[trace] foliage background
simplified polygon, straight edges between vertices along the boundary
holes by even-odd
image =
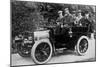
[[[57,12],[60,10],[61,10],[63,11],[65,7],[69,8],[70,14],[72,10],[73,12],[73,10],[76,11],[80,9],[84,12],[84,11],[88,10],[86,11],[89,11],[94,14],[95,12],[95,6],[91,5],[83,5],[69,4],[53,3],[35,2],[31,1],[33,2],[29,1],[18,1],[12,0],[11,3],[11,21],[12,29],[11,27],[12,31],[12,37],[14,37],[20,33],[20,32],[29,31],[33,31],[37,29],[38,27],[46,25],[53,25],[49,22],[51,22],[51,19],[53,19],[52,23],[55,24],[55,20],[56,20],[58,16]],[[93,18],[95,19],[95,16],[93,15],[94,17]]]

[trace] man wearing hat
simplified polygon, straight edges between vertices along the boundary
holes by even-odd
[[[83,16],[79,21],[80,26],[86,26],[91,23],[89,20],[89,15],[88,11],[85,11],[83,14]]]
[[[70,13],[68,8],[65,8],[64,11],[63,24],[62,22],[61,28],[61,32],[60,32],[62,35],[66,33],[66,28],[69,28],[72,24],[73,26],[72,22],[73,23],[72,17],[73,18],[71,14]]]
[[[59,16],[56,21],[57,25],[56,32],[55,30],[56,35],[59,34],[57,35],[61,34],[61,27],[63,23],[63,13],[62,15],[63,11],[58,11],[58,14]]]
[[[78,23],[82,17],[82,15],[81,10],[78,10],[76,20],[77,23],[75,24],[79,24]]]
[[[57,18],[56,22],[59,26],[63,21],[63,13],[62,15],[63,11],[58,11],[58,13],[59,17]]]
[[[64,11],[65,15],[64,13],[64,23],[63,21],[64,26],[67,26],[65,27],[72,25],[73,21],[73,19],[72,21],[73,17],[70,13],[68,8],[65,8]]]
[[[90,13],[87,11],[85,11],[85,19],[89,20],[88,21],[87,25],[88,23],[90,26],[91,37],[94,38],[94,34],[95,30],[94,29],[94,23],[93,18],[90,17]]]
[[[85,11],[83,17],[80,21],[80,22],[82,25],[83,26],[88,26],[90,28],[89,32],[91,32],[91,37],[94,38],[94,31],[93,26],[93,22],[89,16],[89,12],[87,11]]]
[[[65,15],[64,13],[64,16],[71,15],[68,8],[65,8],[64,11]]]
[[[76,15],[76,11],[73,11],[71,12],[72,16],[72,22],[75,22],[72,24],[76,24],[77,19]]]

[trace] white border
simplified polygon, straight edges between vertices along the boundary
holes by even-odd
[[[96,0],[19,0],[22,1],[33,1],[44,2],[57,3],[63,3],[76,4],[83,4],[88,5],[86,4],[91,5],[96,5],[96,1],[95,3]]]
[[[1,0],[0,3],[0,46],[1,44],[0,49],[0,66],[3,67],[7,67],[11,65],[9,65],[10,63],[10,35],[9,37],[10,33],[10,8],[9,10],[10,6],[10,0]],[[96,5],[96,11],[97,15],[96,13],[97,17],[96,15],[97,18],[96,23],[97,27],[96,32],[97,32],[96,36],[97,34],[97,39],[96,43],[97,47],[97,61],[95,62],[78,63],[63,64],[59,64],[47,65],[42,65],[38,66],[38,67],[42,66],[40,67],[67,67],[65,66],[70,67],[77,67],[75,66],[80,67],[80,66],[83,67],[88,67],[86,66],[93,67],[99,67],[100,65],[100,41],[99,43],[100,37],[99,39],[100,35],[100,29],[99,31],[100,26],[98,25],[100,25],[100,21],[99,18],[100,20],[99,14],[100,16],[99,12],[100,14],[100,4],[99,0],[30,0],[32,1],[47,2],[62,3],[77,4],[93,5]],[[33,67],[33,66],[22,66],[25,67]],[[37,67],[35,65],[34,67]]]

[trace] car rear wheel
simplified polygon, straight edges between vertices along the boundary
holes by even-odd
[[[23,44],[19,43],[17,46],[17,51],[20,56],[25,57],[29,57],[30,56],[30,52]]]
[[[44,40],[37,41],[33,46],[31,52],[31,56],[33,60],[36,64],[44,64],[45,63],[51,58],[52,54],[52,46],[48,39],[42,39]]]
[[[87,36],[81,36],[78,40],[76,47],[76,50],[77,54],[82,56],[87,54],[89,45],[89,41]]]

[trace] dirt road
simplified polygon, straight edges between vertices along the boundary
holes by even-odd
[[[52,63],[56,63],[69,62],[73,62],[86,61],[94,61],[95,59],[95,40],[94,39],[90,39],[89,42],[89,47],[88,54],[84,56],[79,56],[73,51],[69,50],[65,51],[62,53],[58,52],[60,53],[57,53],[57,55],[53,57],[49,60],[47,64]],[[21,65],[34,65],[35,64],[32,60],[31,58],[24,58],[20,56],[17,54],[12,54],[11,56],[12,58],[11,59],[12,65],[11,63],[12,66]]]

